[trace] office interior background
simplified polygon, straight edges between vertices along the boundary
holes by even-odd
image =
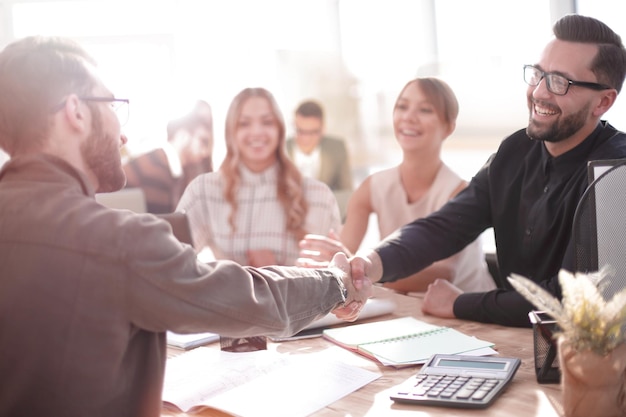
[[[468,180],[505,136],[527,124],[526,86],[522,78],[522,64],[534,63],[551,33],[551,25],[562,15],[575,12],[600,18],[626,39],[626,2],[611,0],[187,0],[0,0],[0,48],[22,36],[39,34],[68,36],[80,41],[98,61],[102,77],[117,96],[131,99],[129,122],[123,128],[129,139],[128,154],[139,154],[163,143],[167,121],[188,111],[195,99],[204,99],[213,107],[215,144],[213,163],[218,167],[224,155],[224,115],[233,96],[245,87],[263,86],[275,95],[284,115],[289,135],[293,130],[293,109],[303,98],[317,98],[326,108],[326,132],[346,138],[357,182],[371,171],[400,162],[400,151],[393,136],[392,109],[398,93],[407,81],[418,76],[438,76],[450,83],[461,103],[457,129],[444,145],[444,160]],[[616,106],[605,116],[617,129],[626,129],[626,98],[619,97]]]

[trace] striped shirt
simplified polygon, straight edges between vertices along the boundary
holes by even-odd
[[[278,169],[276,165],[260,173],[254,173],[242,166],[240,169],[241,181],[237,195],[238,205],[236,220],[237,229],[233,232],[229,222],[229,218],[232,208],[223,195],[224,180],[221,171],[201,175],[192,181],[184,192],[176,210],[186,212],[190,224],[195,249],[199,251],[209,245],[218,258],[230,259],[243,265],[247,264],[247,250],[268,249],[272,251],[279,265],[294,265],[299,253],[298,241],[292,233],[286,230],[284,211],[277,198],[277,181]],[[338,231],[341,225],[338,205],[333,193],[323,182],[303,176],[302,181],[304,194],[309,207],[305,223],[305,232],[327,235],[331,229]]]

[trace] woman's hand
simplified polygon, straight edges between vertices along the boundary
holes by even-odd
[[[344,246],[335,232],[331,230],[328,236],[309,234],[304,237],[299,243],[300,251],[300,256],[297,261],[297,266],[305,267],[320,268],[328,266],[333,257],[337,253],[342,252],[348,257],[352,256],[349,250]]]

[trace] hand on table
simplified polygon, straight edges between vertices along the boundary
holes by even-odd
[[[424,297],[424,301],[422,305],[422,311],[426,314],[444,318],[455,318],[453,310],[454,302],[462,292],[460,289],[445,279],[437,279],[429,285]]]

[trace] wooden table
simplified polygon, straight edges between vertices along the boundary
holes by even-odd
[[[421,312],[422,294],[403,295],[378,287],[375,291],[375,297],[391,298],[396,304],[397,308],[394,314],[358,322],[364,322],[390,319],[396,317],[410,316],[438,325],[452,327],[464,333],[492,342],[500,355],[520,358],[522,363],[512,382],[492,406],[483,410],[467,410],[396,403],[389,399],[390,388],[406,380],[418,371],[419,367],[397,369],[380,365],[360,355],[341,349],[341,358],[348,363],[382,374],[380,378],[312,415],[318,417],[378,417],[382,416],[403,417],[467,415],[478,416],[539,416],[543,417],[562,416],[560,384],[539,384],[536,380],[534,364],[533,337],[531,329],[512,328],[453,319],[442,319],[425,315]],[[337,347],[323,338],[314,338],[278,343],[268,342],[268,349],[293,354],[305,354]],[[208,416],[225,415],[207,410],[197,415]],[[163,416],[172,416],[183,417],[189,414],[173,414],[163,410]],[[182,351],[170,348],[169,355],[177,355]],[[219,344],[214,344],[215,348],[219,350]]]

